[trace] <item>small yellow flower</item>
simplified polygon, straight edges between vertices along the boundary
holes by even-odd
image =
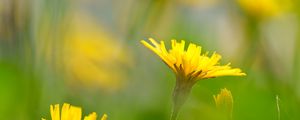
[[[216,105],[218,109],[224,110],[224,112],[226,112],[229,118],[232,118],[233,104],[233,98],[231,92],[225,88],[223,89],[221,89],[220,93],[217,95],[213,95],[215,102]]]
[[[190,43],[186,51],[185,48],[185,42],[183,39],[180,43],[175,40],[171,40],[172,46],[172,48],[168,51],[166,50],[165,45],[163,41],[160,41],[160,44],[155,41],[154,39],[150,38],[149,37],[149,41],[154,45],[150,45],[150,44],[143,40],[141,42],[148,48],[158,55],[176,74],[177,75],[185,77],[187,80],[191,80],[194,81],[206,78],[210,78],[222,76],[243,76],[246,74],[241,72],[242,71],[238,68],[232,68],[230,67],[230,63],[226,65],[219,65],[219,60],[221,59],[221,55],[218,54],[214,52],[211,57],[208,57],[208,53],[202,54],[201,56],[201,46],[198,46],[192,43]]]
[[[60,112],[60,109],[59,104],[54,105],[50,105],[50,111],[52,120],[81,120],[82,116],[82,109],[79,107],[73,106],[67,103],[64,103],[62,108]],[[94,112],[90,114],[89,115],[84,117],[84,120],[96,120],[97,118],[97,114]],[[107,115],[105,113],[100,120],[105,120],[107,119]],[[42,118],[42,120],[47,120],[43,118]]]
[[[107,120],[107,117],[109,117],[105,114],[104,114],[101,119],[102,120]]]
[[[228,106],[232,111],[233,105],[233,98],[231,92],[225,88],[223,89],[221,89],[220,93],[217,95],[212,96],[214,97],[215,103],[217,107],[222,107],[224,105]]]

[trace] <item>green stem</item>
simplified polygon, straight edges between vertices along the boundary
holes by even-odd
[[[184,104],[188,97],[191,91],[191,89],[194,84],[195,83],[189,80],[184,79],[184,77],[182,77],[178,76],[176,81],[176,85],[173,92],[173,108],[171,116],[171,120],[177,120],[178,115],[181,108],[183,104]]]
[[[169,120],[177,120],[178,112],[179,114],[179,109],[174,109],[174,107],[171,115],[171,119]]]

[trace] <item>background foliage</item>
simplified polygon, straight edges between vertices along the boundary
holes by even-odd
[[[296,6],[300,3],[295,0],[237,0],[47,0],[0,0],[0,119],[23,120],[39,119],[43,117],[50,118],[49,105],[66,102],[83,107],[84,114],[94,111],[99,114],[107,113],[110,120],[165,120],[169,119],[171,108],[171,95],[175,80],[175,76],[157,57],[142,46],[139,41],[151,37],[168,42],[172,39],[181,39],[201,45],[205,50],[218,52],[223,56],[222,63],[232,62],[233,67],[239,67],[247,73],[247,77],[224,77],[199,81],[194,88],[190,97],[179,115],[179,120],[220,120],[221,113],[216,110],[213,97],[222,87],[231,90],[234,101],[233,120],[277,120],[279,113],[282,120],[295,120],[300,119],[300,73],[300,9]],[[276,96],[280,97],[279,104],[276,103]],[[276,110],[279,105],[280,111]]]

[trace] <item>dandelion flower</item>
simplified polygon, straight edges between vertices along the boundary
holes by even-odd
[[[172,44],[172,48],[168,51],[166,50],[165,45],[163,41],[161,41],[159,45],[154,39],[150,38],[149,37],[149,41],[155,46],[150,45],[150,44],[143,40],[141,42],[148,48],[158,55],[175,73],[178,76],[186,78],[191,81],[195,81],[206,78],[210,78],[222,76],[242,76],[246,74],[244,72],[243,74],[239,68],[232,68],[230,67],[230,63],[226,65],[219,65],[219,60],[221,59],[221,55],[220,55],[215,52],[213,53],[211,57],[208,57],[208,53],[206,52],[207,53],[201,55],[201,46],[198,46],[192,43],[190,43],[186,51],[185,48],[185,42],[183,39],[180,43],[175,40],[171,40]]]
[[[186,100],[186,99],[190,92],[194,84],[199,80],[208,78],[212,78],[222,76],[242,76],[247,75],[238,68],[231,68],[229,63],[225,65],[220,65],[219,62],[222,56],[215,52],[209,57],[207,52],[202,55],[201,46],[197,46],[196,44],[190,43],[187,49],[185,49],[185,41],[182,39],[180,43],[175,40],[171,40],[171,49],[167,50],[163,41],[158,42],[151,38],[149,38],[150,44],[144,40],[140,41],[144,46],[148,48],[160,57],[165,64],[176,74],[176,85],[173,94],[173,100],[174,104],[173,113],[172,117],[176,117],[173,119],[176,119],[177,114],[180,108]]]
[[[54,105],[50,105],[50,111],[52,120],[81,120],[82,116],[82,109],[79,107],[73,106],[67,103],[64,103],[62,108],[60,112],[60,109],[59,104]],[[84,120],[96,120],[97,118],[97,114],[94,112],[90,114],[89,115],[84,117]],[[108,115],[104,114],[101,119],[102,120],[107,120],[107,116]],[[42,120],[47,120],[43,118],[42,118]]]

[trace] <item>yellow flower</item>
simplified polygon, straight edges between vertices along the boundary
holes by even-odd
[[[50,105],[50,111],[52,120],[81,120],[82,116],[82,109],[79,107],[73,106],[67,103],[64,103],[62,108],[60,112],[60,109],[59,104],[54,105]],[[97,118],[97,114],[94,112],[90,114],[89,115],[84,117],[84,120],[96,120]],[[100,120],[105,120],[107,119],[107,115],[105,113]],[[47,120],[43,118],[42,118],[42,120]]]
[[[150,38],[149,37],[150,42],[155,46],[150,45],[150,44],[143,40],[141,42],[148,48],[158,55],[176,74],[177,75],[182,76],[189,80],[194,81],[206,78],[209,78],[223,76],[242,76],[246,74],[244,72],[243,74],[239,68],[232,68],[230,67],[230,63],[226,65],[219,65],[219,60],[221,59],[221,55],[218,54],[214,52],[211,57],[208,57],[208,53],[202,54],[201,56],[201,46],[198,46],[192,43],[190,43],[186,51],[185,48],[185,42],[183,39],[180,43],[175,40],[171,40],[172,44],[172,48],[168,51],[166,50],[165,45],[163,41],[161,41],[159,45],[154,39]]]
[[[78,9],[67,12],[67,16],[63,17],[62,21],[58,21],[54,24],[46,14],[42,18],[40,27],[38,26],[35,42],[36,46],[36,57],[37,65],[44,65],[38,67],[45,68],[49,68],[56,73],[60,73],[66,81],[66,84],[70,86],[81,86],[82,89],[90,89],[99,88],[104,92],[115,92],[126,86],[129,78],[127,72],[133,65],[133,58],[132,53],[123,40],[118,38],[113,33],[109,31],[97,20],[91,15]],[[51,30],[55,28],[55,31]]]
[[[215,95],[217,96],[213,95],[215,102],[216,105],[218,109],[220,109],[225,110],[225,111],[228,115],[231,119],[232,118],[233,104],[233,98],[231,92],[225,88],[220,90],[222,91],[217,95]]]
[[[132,61],[131,51],[117,38],[109,32],[105,31],[104,27],[85,13],[77,14],[70,22],[70,28],[68,32],[65,37],[63,56],[66,77],[69,81],[67,82],[71,84],[77,83],[82,84],[88,87],[92,86],[101,88],[106,91],[112,91],[119,90],[127,84],[128,74],[126,74],[126,70],[130,68],[133,62]],[[78,82],[74,82],[75,79]]]
[[[149,37],[149,41],[153,44],[152,45],[143,40],[140,42],[145,46],[151,50],[159,56],[163,61],[169,67],[173,70],[176,75],[176,85],[173,92],[173,101],[174,105],[171,120],[176,120],[179,110],[186,100],[193,86],[197,81],[202,79],[223,76],[242,76],[247,75],[238,68],[231,68],[230,63],[226,65],[220,65],[219,60],[221,59],[221,55],[220,55],[215,52],[209,57],[207,51],[205,54],[201,54],[201,47],[194,44],[190,43],[186,51],[185,48],[185,41],[178,42],[175,40],[171,40],[171,48],[168,52],[163,41],[157,42],[153,39]]]
[[[269,17],[278,15],[287,9],[288,9],[289,5],[289,0],[284,1],[276,0],[237,0],[238,3],[248,14],[256,17],[259,18]]]

